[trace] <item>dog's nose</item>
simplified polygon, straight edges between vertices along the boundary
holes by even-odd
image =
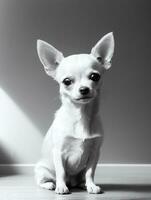
[[[80,88],[80,93],[83,95],[87,95],[89,92],[90,91],[88,87],[84,87],[84,86]]]

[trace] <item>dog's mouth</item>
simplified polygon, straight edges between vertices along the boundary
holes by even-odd
[[[83,97],[78,98],[75,100],[82,100],[91,99],[93,97],[89,96],[85,96]]]
[[[87,103],[93,99],[93,97],[91,96],[84,96],[74,99],[75,101],[81,103],[79,102],[83,103]]]

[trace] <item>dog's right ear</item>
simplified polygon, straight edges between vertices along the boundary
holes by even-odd
[[[52,46],[46,42],[41,40],[37,40],[37,50],[39,58],[44,67],[45,71],[48,75],[53,77],[54,78],[55,78],[55,74],[57,66],[59,65],[61,61],[64,57],[62,53]]]

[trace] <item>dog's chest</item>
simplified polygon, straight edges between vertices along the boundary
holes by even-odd
[[[68,136],[64,139],[64,140],[62,148],[63,156],[64,159],[66,164],[67,170],[69,174],[74,174],[79,172],[86,167],[87,162],[92,151],[94,151],[94,147],[96,146],[96,142],[98,141],[98,137],[82,139],[72,137]]]

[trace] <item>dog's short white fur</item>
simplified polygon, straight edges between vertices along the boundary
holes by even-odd
[[[49,44],[41,40],[37,40],[37,49],[40,60],[42,63],[47,74],[55,79],[59,83],[61,100],[62,104],[59,110],[56,112],[54,120],[44,139],[42,150],[42,158],[37,164],[35,170],[37,184],[43,188],[51,190],[55,189],[56,194],[64,194],[69,193],[68,186],[76,186],[85,187],[89,193],[100,193],[102,189],[94,184],[94,176],[95,170],[99,156],[100,147],[103,140],[103,131],[101,121],[99,115],[100,91],[102,82],[103,74],[111,65],[111,61],[114,51],[114,38],[112,33],[108,33],[93,47],[90,54],[81,54],[64,57],[62,53]]]

